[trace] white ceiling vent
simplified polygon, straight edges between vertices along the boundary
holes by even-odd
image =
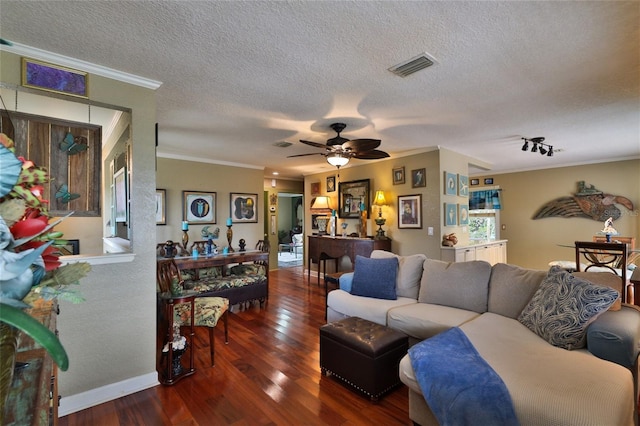
[[[292,144],[291,142],[283,141],[279,142],[277,142],[273,144],[273,145],[277,147],[284,148],[291,146]]]
[[[423,53],[402,63],[394,66],[388,69],[388,70],[397,75],[404,78],[416,72],[429,67],[435,64],[436,62],[434,58],[426,53]]]

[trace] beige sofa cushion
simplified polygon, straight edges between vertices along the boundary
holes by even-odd
[[[423,270],[423,264],[427,257],[422,254],[416,254],[408,256],[401,256],[387,251],[379,250],[373,250],[370,256],[372,258],[392,258],[394,257],[398,259],[398,270],[396,282],[396,293],[398,297],[406,297],[416,299],[418,298],[419,288]]]
[[[434,336],[439,333],[447,330],[454,326],[458,326],[476,317],[481,314],[468,310],[439,305],[423,303],[418,303],[389,309],[387,316],[387,325],[392,328],[402,332],[420,341]]]
[[[359,317],[376,323],[382,325],[387,325],[387,313],[391,308],[404,305],[418,303],[415,299],[399,297],[395,300],[380,299],[353,295],[341,289],[337,289],[329,292],[327,300],[327,306],[338,313],[342,314],[349,317]]]
[[[493,266],[489,283],[488,311],[508,317],[516,319],[535,293],[543,279],[547,276],[547,271],[541,271],[526,269],[513,265],[498,263]]]
[[[552,346],[515,320],[491,313],[486,313],[460,327],[481,355],[503,380],[509,391],[520,425],[633,425],[634,405],[633,377],[629,370],[619,365],[599,359],[585,350],[568,351]],[[400,361],[400,378],[412,391],[421,394],[408,354]]]
[[[484,261],[475,261],[451,263],[426,258],[424,262],[422,279],[419,294],[419,302],[435,304],[470,310],[479,313],[487,312],[487,305],[489,282],[491,271],[491,265]]]

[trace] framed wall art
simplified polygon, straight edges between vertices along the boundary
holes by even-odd
[[[369,195],[370,181],[369,179],[360,180],[347,182],[339,182],[339,193],[338,202],[339,206],[338,211],[338,216],[341,218],[360,218],[360,211],[368,211],[370,206]]]
[[[456,226],[457,224],[457,217],[458,211],[457,204],[453,203],[445,203],[444,207],[445,225],[446,226]]]
[[[393,168],[392,173],[393,185],[404,184],[405,182],[405,170],[404,166],[400,167]]]
[[[22,58],[22,86],[84,98],[88,98],[88,73],[61,66],[56,65],[32,59]]]
[[[458,209],[458,213],[459,225],[468,225],[469,223],[469,208],[468,204],[459,204]]]
[[[422,229],[421,200],[421,194],[417,194],[413,195],[398,196],[398,229]]]
[[[313,182],[310,184],[310,188],[311,196],[316,196],[320,195],[320,182]]]
[[[425,167],[420,169],[412,170],[411,173],[411,180],[412,188],[415,188],[426,187],[426,171]]]
[[[468,197],[469,193],[469,181],[468,176],[466,176],[458,174],[458,194],[459,196]]]
[[[230,214],[233,223],[257,223],[258,221],[257,208],[258,194],[234,193],[230,193]]]
[[[78,239],[65,239],[66,244],[57,247],[57,249],[60,253],[61,256],[77,255],[80,254],[79,248],[80,244]]]
[[[318,217],[327,216],[323,214],[312,214],[311,216],[312,226],[312,230],[318,230],[319,228],[317,219]]]
[[[492,178],[485,178],[484,180],[484,184],[487,185],[493,185],[494,181],[494,179]]]
[[[166,189],[156,189],[156,225],[166,225]]]
[[[444,184],[445,188],[444,189],[444,193],[447,195],[457,195],[457,174],[454,173],[444,172]]]
[[[183,221],[185,221],[189,224],[216,224],[216,192],[188,191],[183,191]]]
[[[479,179],[475,178],[474,178],[470,180],[470,183],[472,186],[479,185]]]
[[[334,176],[329,176],[328,178],[327,176],[326,182],[327,192],[333,192],[336,190],[336,186],[335,183],[336,177]]]

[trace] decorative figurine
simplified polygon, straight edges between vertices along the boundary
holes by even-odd
[[[244,252],[245,251],[246,241],[244,239],[240,239],[239,242],[239,250],[240,252]]]
[[[442,244],[443,246],[452,247],[456,244],[457,244],[458,240],[454,233],[450,233],[452,234],[445,234],[443,237]]]

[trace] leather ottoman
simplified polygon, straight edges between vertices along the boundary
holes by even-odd
[[[399,377],[399,362],[408,351],[408,339],[405,334],[361,318],[355,317],[349,317],[320,327],[320,365],[322,373],[328,376],[334,375],[350,385],[368,395],[373,401],[377,401],[380,396],[401,383]]]

